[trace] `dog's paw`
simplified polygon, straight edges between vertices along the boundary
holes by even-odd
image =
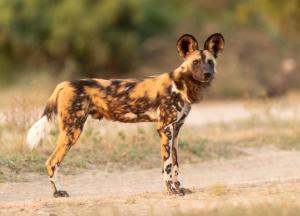
[[[173,185],[172,181],[166,181],[166,186],[168,194],[176,194],[176,190],[173,186]]]
[[[184,196],[185,194],[184,188],[182,188],[180,183],[181,182],[177,181],[175,182],[174,183],[175,189],[175,193],[180,196]]]
[[[69,197],[69,194],[65,191],[55,191],[53,195],[55,198],[60,197]]]

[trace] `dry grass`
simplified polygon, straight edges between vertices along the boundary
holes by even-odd
[[[179,157],[181,163],[191,163],[209,159],[232,158],[242,156],[247,154],[246,147],[251,147],[274,146],[278,148],[298,150],[300,147],[300,123],[295,120],[275,120],[271,115],[267,118],[262,120],[254,113],[252,118],[247,120],[239,121],[223,124],[222,123],[193,127],[185,125],[181,131],[179,143]],[[136,166],[142,168],[160,167],[160,150],[159,139],[153,124],[124,124],[104,122],[89,120],[85,126],[84,131],[79,141],[71,150],[64,161],[64,165],[62,171],[66,174],[75,173],[79,170],[83,169],[98,168],[104,168],[110,170],[115,168],[122,169],[128,166]],[[3,108],[0,113],[0,181],[8,181],[6,180],[18,181],[23,180],[19,174],[26,172],[44,172],[44,163],[55,148],[55,144],[58,133],[57,127],[53,127],[48,137],[44,140],[43,144],[33,151],[29,151],[25,143],[26,134],[28,129],[38,117],[41,110],[39,109],[40,105],[41,97],[19,95]],[[268,104],[252,104],[251,106],[261,106],[268,111]]]
[[[93,168],[98,167],[111,169],[114,168],[122,169],[128,166],[137,166],[143,168],[160,167],[160,149],[159,138],[153,124],[121,124],[89,120],[85,126],[84,131],[77,144],[71,150],[64,161],[64,165],[62,171],[66,174],[74,173],[83,168]],[[57,127],[53,127],[49,135],[44,141],[41,146],[30,152],[26,145],[25,140],[26,134],[31,122],[31,116],[24,113],[31,113],[27,110],[10,113],[7,117],[5,122],[0,127],[1,144],[0,147],[0,180],[17,180],[15,175],[24,172],[44,172],[44,163],[55,148],[55,143],[58,133]],[[195,137],[195,130],[202,130],[203,128],[193,128],[185,127],[182,131],[182,135],[179,143],[180,155],[180,161],[184,163],[195,162],[208,159],[221,158],[231,158],[244,154],[239,150],[232,148],[220,140],[211,139],[209,134],[198,133]]]
[[[64,165],[62,171],[66,174],[72,174],[81,169],[90,168],[122,169],[128,166],[137,166],[141,168],[160,167],[160,149],[159,140],[153,124],[121,124],[89,120],[86,125],[84,131],[79,141],[71,150],[64,161]],[[244,121],[225,124],[214,124],[206,126],[191,127],[186,125],[182,128],[179,144],[179,155],[181,163],[191,163],[211,159],[232,158],[246,155],[245,147],[253,147],[274,146],[279,148],[299,150],[300,145],[299,124],[288,121],[264,122],[253,119]],[[17,174],[25,172],[44,172],[44,163],[55,148],[55,143],[58,133],[57,127],[53,127],[48,137],[44,140],[43,144],[31,152],[27,148],[25,141],[26,132],[31,122],[30,115],[24,115],[18,116],[20,112],[14,112],[17,116],[11,115],[4,124],[0,125],[0,134],[1,138],[0,149],[0,180],[18,180]],[[24,108],[24,114],[29,113]]]
[[[128,166],[137,166],[141,168],[160,167],[160,148],[159,139],[154,125],[148,124],[133,125],[94,121],[90,120],[86,125],[84,131],[79,141],[71,150],[64,161],[64,165],[62,171],[66,174],[74,173],[83,168],[93,168],[97,167],[110,169],[115,168],[122,169]],[[58,133],[57,127],[53,127],[49,135],[40,146],[31,152],[27,148],[25,141],[26,134],[30,121],[25,119],[19,124],[14,117],[1,126],[0,167],[0,179],[5,180],[17,180],[15,175],[24,172],[44,172],[44,163],[55,148],[55,143]],[[194,131],[187,127],[182,131],[182,137],[179,144],[180,152],[180,160],[184,163],[195,162],[206,159],[217,158],[229,158],[239,156],[241,151],[230,148],[221,142],[217,142],[211,143],[211,140],[201,135],[194,137]]]

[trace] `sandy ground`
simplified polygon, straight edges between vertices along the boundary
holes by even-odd
[[[300,158],[298,152],[276,151],[265,149],[259,151],[250,149],[248,153],[253,152],[252,156],[233,160],[204,162],[199,164],[183,165],[181,171],[183,182],[188,193],[183,197],[168,195],[164,190],[160,177],[160,169],[140,170],[130,170],[119,173],[115,172],[111,173],[97,170],[90,170],[75,176],[61,176],[64,187],[70,194],[71,198],[51,198],[50,186],[45,176],[31,176],[32,181],[23,183],[2,183],[0,195],[0,215],[49,215],[50,213],[60,215],[88,215],[92,212],[96,215],[150,215],[162,215],[168,212],[181,212],[228,203],[236,204],[280,199],[284,195],[290,199],[298,197],[300,192]]]
[[[98,170],[89,170],[74,176],[60,176],[63,188],[69,192],[71,198],[52,198],[51,190],[46,175],[27,175],[28,182],[16,183],[0,183],[0,215],[125,215],[159,215],[170,214],[226,204],[227,203],[236,205],[254,202],[260,202],[281,200],[285,197],[298,200],[300,189],[300,152],[282,151],[271,149],[244,149],[248,156],[232,160],[214,161],[209,161],[198,164],[187,164],[181,166],[180,171],[183,185],[187,190],[187,194],[183,197],[168,195],[165,191],[160,175],[160,169],[141,170],[134,168],[119,172],[115,171],[109,172]],[[231,121],[250,117],[252,112],[243,105],[231,103],[225,109],[217,104],[205,105],[201,108],[196,106],[187,121],[188,124],[200,124]],[[283,117],[294,116],[293,110],[284,109]]]

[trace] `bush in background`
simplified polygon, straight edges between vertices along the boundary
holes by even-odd
[[[297,88],[300,83],[300,75],[295,73],[299,67],[300,57],[299,53],[300,19],[300,2],[296,0],[281,1],[277,0],[248,0],[244,1],[230,0],[225,0],[214,2],[192,0],[187,2],[177,0],[173,1],[143,0],[98,0],[1,0],[0,5],[0,76],[2,85],[16,83],[18,78],[27,77],[29,73],[35,76],[45,70],[56,80],[59,74],[66,78],[93,77],[114,77],[143,76],[156,74],[174,69],[180,62],[175,47],[175,42],[180,35],[187,32],[195,35],[201,44],[212,32],[222,32],[226,40],[225,54],[220,58],[218,78],[211,91],[211,95],[217,97],[235,97],[263,95],[269,89],[283,82],[277,80],[286,72],[282,69],[283,62],[288,61],[293,62],[294,69],[290,71],[288,82],[284,82],[285,88],[293,86]],[[283,88],[282,92],[288,90]]]

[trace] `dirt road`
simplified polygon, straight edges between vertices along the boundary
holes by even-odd
[[[300,152],[282,151],[271,149],[244,149],[248,156],[232,160],[216,161],[209,161],[198,164],[190,164],[182,165],[180,169],[183,184],[187,190],[186,196],[180,197],[167,195],[164,191],[159,169],[142,170],[133,168],[120,172],[112,171],[90,170],[74,176],[60,176],[63,188],[70,192],[71,198],[52,198],[50,187],[46,175],[27,175],[28,182],[16,183],[0,183],[0,215],[124,215],[162,215],[168,213],[184,212],[190,210],[214,206],[226,203],[235,204],[282,199],[283,196],[291,199],[299,197],[300,189]],[[223,112],[219,106],[205,106],[201,109],[195,109],[188,120],[187,124],[195,124],[198,117],[202,119],[201,124],[219,121],[227,121],[249,117],[250,113],[246,108],[240,105],[234,105],[230,111],[222,118]]]
[[[259,199],[273,199],[284,194],[290,198],[298,196],[300,192],[300,158],[298,152],[264,150],[258,151],[253,149],[252,156],[233,160],[221,161],[212,161],[199,164],[183,165],[181,171],[184,185],[190,192],[185,197],[170,196],[165,193],[160,177],[160,169],[142,170],[130,170],[119,173],[115,172],[111,173],[97,170],[88,171],[77,176],[61,176],[62,181],[65,189],[70,192],[71,198],[51,198],[50,186],[45,176],[31,176],[32,181],[23,183],[2,183],[0,194],[0,215],[47,215],[51,213],[59,215],[82,215],[80,213],[96,212],[111,215],[120,213],[125,214],[147,215],[151,213],[160,215],[167,211],[182,211],[206,207],[212,207],[220,203],[228,202],[237,204]]]

